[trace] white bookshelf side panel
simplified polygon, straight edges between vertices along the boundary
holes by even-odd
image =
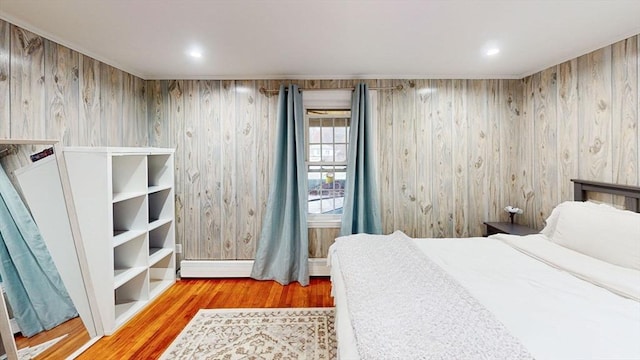
[[[98,304],[100,316],[104,327],[112,326],[114,317],[114,295],[112,286],[113,280],[113,257],[107,255],[113,251],[112,238],[113,226],[112,215],[111,167],[106,153],[92,152],[68,151],[64,150],[64,157],[67,167],[72,195],[89,268],[91,279],[95,283],[94,290]]]

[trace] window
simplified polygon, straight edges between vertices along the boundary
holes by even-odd
[[[344,200],[344,187],[346,180],[347,155],[349,135],[350,111],[353,91],[346,89],[324,90],[310,90],[303,91],[303,103],[306,130],[305,135],[308,187],[308,223],[310,228],[331,228],[340,227],[340,222]],[[370,98],[373,110],[377,108],[376,91],[370,91]],[[372,114],[375,122],[375,110]]]
[[[308,214],[342,214],[346,176],[350,115],[350,109],[307,109],[305,113],[305,121],[307,126],[306,141],[306,154],[308,181]]]

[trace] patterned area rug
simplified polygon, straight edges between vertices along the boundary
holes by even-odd
[[[334,325],[334,308],[287,308],[285,309],[201,309],[195,316],[161,357],[162,360],[185,359],[220,359],[229,360],[252,359],[256,360],[287,359],[304,359],[323,360],[336,359],[336,343]]]

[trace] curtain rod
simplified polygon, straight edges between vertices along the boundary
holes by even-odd
[[[335,88],[299,88],[299,91],[312,91],[321,90],[319,91],[328,90],[350,90],[354,91],[355,87],[339,87]],[[370,90],[402,90],[404,85],[400,84],[396,86],[380,87],[369,87]],[[260,94],[261,93],[268,96],[270,94],[279,92],[279,89],[266,89],[262,86],[259,90]],[[288,87],[285,87],[285,90],[288,91]]]

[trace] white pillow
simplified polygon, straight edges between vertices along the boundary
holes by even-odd
[[[596,204],[588,202],[566,202],[557,206],[549,217],[547,226],[541,231],[555,243],[589,256],[623,267],[640,270],[640,214],[624,210],[620,210],[605,204]]]
[[[539,232],[550,238],[553,236],[560,214],[563,208],[569,208],[573,206],[584,207],[595,206],[599,205],[594,203],[590,202],[566,201],[559,204],[554,208],[549,216],[545,221],[545,227]]]

